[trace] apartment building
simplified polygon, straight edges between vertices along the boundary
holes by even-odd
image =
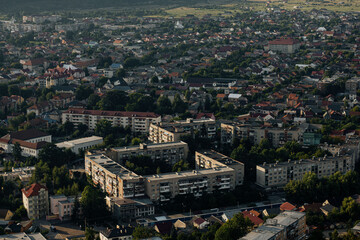
[[[351,154],[340,156],[334,156],[330,157],[326,156],[319,158],[308,159],[295,161],[281,162],[274,163],[270,164],[265,163],[262,165],[256,165],[256,184],[262,187],[267,188],[271,188],[282,187],[286,185],[289,181],[294,180],[301,180],[305,173],[312,172],[316,174],[320,178],[332,175],[336,172],[346,173],[347,171],[354,170],[355,166],[355,161]]]
[[[199,151],[195,152],[195,166],[197,170],[202,169],[209,169],[218,168],[229,167],[235,170],[235,181],[236,185],[242,185],[244,180],[244,165],[243,163],[217,152],[213,150],[208,150],[204,151]]]
[[[152,201],[159,202],[163,202],[168,201],[178,195],[192,194],[196,197],[200,197],[205,193],[210,193],[216,190],[233,190],[236,185],[236,174],[233,168],[227,167],[218,167],[220,168],[203,169],[188,171],[166,173],[148,176],[144,176],[146,179],[145,184],[146,194]]]
[[[188,148],[188,144],[184,142],[180,141],[178,142],[158,143],[152,144],[148,144],[142,143],[138,146],[134,146],[120,147],[110,149],[106,154],[112,159],[121,164],[124,164],[127,160],[133,156],[149,156],[153,161],[158,160],[166,162],[172,165],[181,160],[186,160],[188,156],[189,149]]]
[[[271,127],[267,127],[258,125],[246,124],[233,122],[231,123],[221,123],[221,140],[222,144],[231,144],[236,138],[243,139],[248,139],[255,144],[259,144],[263,138],[269,139],[273,146],[277,147],[282,145],[289,141],[303,141],[303,134],[308,131],[309,128],[313,128],[313,125],[307,124],[300,126],[293,127],[289,128]],[[309,139],[312,137],[307,134],[306,139],[306,143],[310,144],[316,142],[317,139]],[[315,137],[319,137],[316,135],[312,136]]]
[[[90,136],[92,137],[88,137],[76,139],[74,140],[61,142],[56,144],[57,147],[62,148],[70,149],[73,152],[79,155],[80,151],[86,151],[86,150],[95,146],[103,143],[103,138],[98,136]]]
[[[152,123],[156,124],[161,122],[161,116],[151,112],[135,112],[113,111],[91,110],[86,110],[82,108],[69,108],[68,110],[62,113],[62,123],[65,123],[67,121],[71,122],[75,125],[78,125],[80,123],[87,125],[90,130],[94,130],[97,123],[101,120],[108,120],[114,126],[130,127],[133,132],[147,133],[149,131],[149,127]]]
[[[109,209],[113,214],[114,217],[119,220],[129,220],[138,218],[142,217],[146,217],[155,214],[155,207],[152,201],[147,198],[127,199],[115,198],[111,197],[106,197],[106,202]]]
[[[241,240],[259,240],[257,239],[266,240],[286,240],[290,239],[293,240],[297,240],[304,239],[306,235],[306,215],[304,212],[290,211],[284,211],[274,218],[272,219],[268,219],[265,224],[257,228],[240,239]]]
[[[360,78],[358,77],[352,77],[352,78],[346,81],[345,84],[345,90],[350,93],[355,93],[356,95],[356,92],[360,85]]]
[[[75,197],[68,197],[64,195],[53,195],[55,196],[50,196],[50,210],[53,215],[57,215],[58,217],[61,221],[66,220],[70,220],[73,210],[75,203]]]
[[[47,215],[48,215],[49,211],[48,189],[43,185],[36,183],[35,183],[27,187],[22,189],[22,194],[23,204],[27,212],[28,218],[31,219],[38,219]]]
[[[189,134],[194,136],[197,131],[201,136],[212,139],[216,136],[216,121],[212,119],[195,119],[189,118],[182,121],[177,121],[173,123],[154,123],[150,124],[149,131],[149,140],[154,143],[158,143],[175,142],[180,141],[180,137],[185,135],[189,135]]]
[[[85,170],[86,174],[90,176],[93,182],[98,185],[105,192],[110,196],[124,198],[139,197],[143,197],[145,194],[144,182],[144,178],[127,169],[103,154],[93,154],[89,153],[85,157]]]

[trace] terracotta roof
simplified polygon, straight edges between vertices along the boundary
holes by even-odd
[[[286,39],[277,39],[269,42],[270,45],[292,45],[300,42],[297,42],[299,41],[292,39],[288,38]]]
[[[93,115],[106,116],[110,116],[129,117],[143,117],[156,118],[161,116],[152,112],[133,112],[117,111],[113,111],[93,110],[87,110],[80,108],[70,108],[64,113],[77,114]]]
[[[39,191],[42,189],[48,190],[46,186],[36,183],[33,184],[26,188],[23,188],[22,191],[27,198],[34,196],[38,196],[39,195]]]
[[[287,211],[285,210],[289,211],[293,210],[297,207],[288,202],[286,202],[284,203],[280,206],[280,210],[283,211]]]
[[[47,143],[48,145],[48,142],[43,141],[35,143],[28,142],[16,139],[12,139],[12,143],[15,144],[15,143],[19,143],[20,145],[21,146],[26,148],[35,149],[35,150],[43,148]]]
[[[246,217],[255,225],[259,225],[263,223],[264,221],[258,217],[254,215],[254,214],[249,211],[246,211],[242,212],[242,213],[245,219]]]
[[[206,221],[202,218],[200,217],[194,220],[194,222],[195,224],[200,225]]]

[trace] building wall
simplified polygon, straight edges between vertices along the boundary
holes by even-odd
[[[152,145],[140,144],[138,148],[132,147],[113,148],[108,154],[112,159],[121,164],[123,164],[132,156],[149,156],[153,161],[160,160],[168,163],[172,165],[181,160],[186,160],[188,156],[188,152],[189,152],[187,143],[183,142],[178,142],[171,144],[150,144]]]
[[[132,131],[137,132],[147,133],[149,129],[150,123],[157,123],[161,122],[161,116],[154,118],[131,117],[111,116],[105,116],[85,114],[81,114],[63,113],[62,116],[62,123],[69,121],[77,125],[80,123],[87,125],[90,130],[94,130],[96,128],[96,124],[101,120],[105,119],[112,123],[113,126],[131,127]]]
[[[44,189],[43,189],[39,191],[39,195],[38,196],[34,196],[27,198],[23,192],[23,203],[25,208],[26,208],[28,216],[31,219],[38,219],[47,215],[48,215],[49,211],[48,191]]]
[[[332,175],[336,172],[346,173],[347,171],[354,170],[355,166],[355,161],[353,157],[349,156],[341,156],[339,157],[327,157],[315,159],[307,160],[292,161],[285,163],[281,163],[257,165],[256,170],[256,184],[266,188],[269,187],[281,187],[287,184],[291,180],[301,180],[305,173],[312,172],[316,174],[320,178]]]
[[[167,201],[173,198],[177,195],[181,195],[192,194],[196,197],[202,196],[206,192],[212,193],[215,190],[231,190],[235,188],[236,184],[236,180],[235,171],[230,168],[224,168],[216,170],[210,173],[207,173],[202,170],[196,171],[195,169],[192,173],[194,174],[188,174],[189,172],[174,173],[166,174],[155,175],[151,177],[146,177],[145,187],[147,196],[153,201],[158,201],[162,202]]]
[[[277,147],[284,144],[289,141],[299,141],[302,135],[300,129],[297,128],[293,129],[274,128],[270,128],[254,127],[246,125],[229,124],[221,123],[221,140],[223,144],[231,144],[235,138],[245,139],[249,139],[251,141],[256,144],[260,143],[262,139],[269,139],[273,146]]]
[[[185,121],[171,123],[155,124],[151,124],[149,130],[149,140],[154,143],[158,143],[173,142],[180,141],[180,137],[186,135],[193,135],[197,130],[200,134],[204,131],[206,137],[211,139],[215,137],[216,133],[216,123],[213,119],[198,120],[188,119]]]

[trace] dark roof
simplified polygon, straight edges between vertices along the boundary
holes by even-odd
[[[43,132],[36,129],[29,129],[27,130],[10,133],[10,136],[11,138],[25,141],[31,139],[41,137],[48,136],[49,134]]]
[[[112,238],[116,237],[127,236],[132,235],[133,231],[133,228],[129,227],[125,227],[121,228],[109,229],[100,232],[107,238]]]
[[[163,223],[158,223],[154,226],[156,226],[159,233],[162,234],[170,234],[172,227],[173,224],[170,222],[161,222]]]

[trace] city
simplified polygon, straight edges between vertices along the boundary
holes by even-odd
[[[137,1],[120,7],[105,0],[101,9],[100,3],[83,3],[84,9],[76,11],[79,1],[74,1],[74,9],[52,6],[52,2],[17,5],[13,2],[0,9],[0,239],[36,239],[135,240],[139,239],[166,240],[211,240],[360,239],[360,1],[314,1],[261,1],[218,3],[163,3],[156,1],[139,6]]]

